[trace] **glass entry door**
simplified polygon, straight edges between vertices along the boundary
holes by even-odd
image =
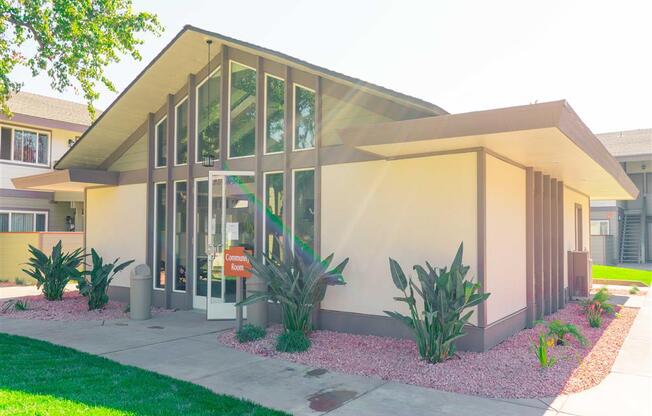
[[[207,319],[235,319],[236,315],[235,303],[240,292],[244,298],[246,291],[245,266],[246,260],[244,255],[245,251],[253,254],[255,234],[254,225],[255,193],[254,172],[235,172],[211,171],[208,180],[208,231],[206,249],[208,282],[206,292]],[[246,307],[244,312],[246,317]]]

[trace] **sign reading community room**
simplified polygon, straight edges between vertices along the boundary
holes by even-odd
[[[241,246],[237,246],[225,250],[224,255],[224,275],[230,277],[237,277],[248,278],[252,275],[248,270],[251,268],[250,264],[245,254],[245,249]],[[246,252],[251,253],[251,250]]]

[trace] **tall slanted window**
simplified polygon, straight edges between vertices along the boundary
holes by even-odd
[[[167,119],[163,118],[156,126],[155,131],[155,148],[156,153],[155,158],[155,167],[162,167],[166,166],[167,162]]]
[[[315,144],[315,92],[299,85],[295,84],[294,87],[294,149],[298,150],[314,148]]]
[[[229,136],[229,157],[232,158],[250,156],[254,155],[255,147],[256,103],[256,70],[231,61],[230,94],[230,113]]]
[[[265,80],[265,153],[274,153],[281,152],[284,150],[285,132],[285,81],[267,74]]]
[[[221,70],[219,67],[210,77],[198,86],[197,91],[197,152],[196,161],[201,162],[205,157],[210,156],[214,159],[219,158],[219,141],[220,127],[221,107],[220,103],[221,89]]]
[[[175,164],[178,165],[188,163],[188,100],[186,99],[179,104],[178,104],[175,111],[176,115],[175,122]]]
[[[187,229],[186,231],[187,211],[187,182],[183,181],[175,182],[175,201],[174,206],[175,210],[174,225],[174,291],[185,291],[187,280],[187,261],[188,259],[186,243]]]
[[[315,195],[314,180],[314,168],[307,170],[295,170],[293,173],[293,211],[292,220],[293,242],[296,251],[297,247],[306,260],[314,258],[314,211],[315,207],[314,202]]]
[[[265,203],[264,244],[264,251],[272,257],[281,260],[283,259],[283,237],[284,233],[283,228],[283,216],[284,174],[281,172],[265,173],[264,205]]]
[[[166,281],[166,250],[167,245],[166,232],[166,183],[157,183],[155,186],[155,199],[154,204],[155,226],[153,262],[154,283],[154,287],[158,289],[165,289]]]

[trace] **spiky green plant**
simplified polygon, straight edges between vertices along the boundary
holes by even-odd
[[[264,328],[251,324],[245,324],[242,328],[236,331],[236,338],[238,342],[243,343],[249,342],[264,338],[266,335],[266,331]]]
[[[93,249],[91,249],[92,269],[84,272],[77,278],[79,293],[88,298],[88,304],[89,310],[99,309],[105,306],[109,299],[107,293],[108,288],[115,275],[135,261],[131,260],[118,264],[119,258],[113,262],[104,264],[102,257]]]
[[[556,362],[556,358],[550,355],[550,350],[553,348],[555,344],[554,338],[550,337],[547,337],[543,334],[539,334],[538,340],[539,341],[533,344],[533,349],[538,361],[541,368],[543,369],[552,367]]]
[[[583,346],[587,343],[586,339],[581,332],[575,325],[568,323],[563,322],[560,320],[553,320],[546,324],[548,330],[547,335],[551,337],[555,340],[555,345],[567,345],[567,340],[566,338],[568,334],[573,337]]]
[[[35,247],[29,244],[29,251],[32,256],[25,265],[31,266],[31,269],[22,269],[25,273],[33,278],[37,281],[37,288],[42,288],[45,299],[52,301],[55,300],[61,300],[66,284],[71,280],[77,280],[83,273],[78,269],[82,264],[85,256],[81,248],[75,250],[69,253],[62,252],[62,243],[60,240],[52,249],[50,257]]]
[[[606,314],[614,314],[615,310],[613,305],[609,301],[609,297],[610,295],[606,287],[603,287],[594,294],[592,298],[586,300],[581,303],[586,313],[587,308],[596,303],[600,303],[601,311]]]
[[[403,293],[403,297],[394,297],[395,300],[406,303],[410,311],[410,316],[390,311],[384,311],[387,315],[398,320],[410,328],[414,333],[420,356],[431,363],[443,362],[456,352],[456,340],[465,335],[464,328],[473,314],[473,310],[467,311],[471,307],[478,305],[489,297],[489,293],[479,294],[480,285],[465,279],[470,267],[462,265],[463,245],[461,243],[449,271],[446,267],[442,269],[434,268],[426,262],[427,270],[418,264],[412,268],[417,272],[418,286],[411,278],[407,279],[399,263],[393,259],[389,259],[391,276],[396,287]],[[415,291],[421,298],[422,311],[420,310],[414,295]]]
[[[11,299],[5,302],[0,310],[0,312],[5,313],[11,310],[20,311],[25,311],[29,309],[27,301],[22,299]]]
[[[300,331],[307,335],[312,329],[312,314],[314,307],[323,300],[328,286],[345,284],[342,273],[348,262],[348,257],[334,268],[329,270],[334,254],[322,260],[314,259],[310,256],[305,256],[300,253],[301,246],[297,244],[286,260],[281,261],[265,252],[260,259],[247,254],[251,267],[251,274],[263,280],[267,285],[268,291],[254,293],[241,302],[236,306],[246,306],[257,302],[270,300],[279,303],[281,308],[282,323],[285,331]]]
[[[603,307],[599,301],[593,302],[585,308],[585,314],[590,327],[597,328],[601,327],[603,314],[605,313]]]

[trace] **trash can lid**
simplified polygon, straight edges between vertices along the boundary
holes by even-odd
[[[152,279],[152,275],[148,266],[144,264],[138,264],[131,272],[131,280],[143,280]]]

